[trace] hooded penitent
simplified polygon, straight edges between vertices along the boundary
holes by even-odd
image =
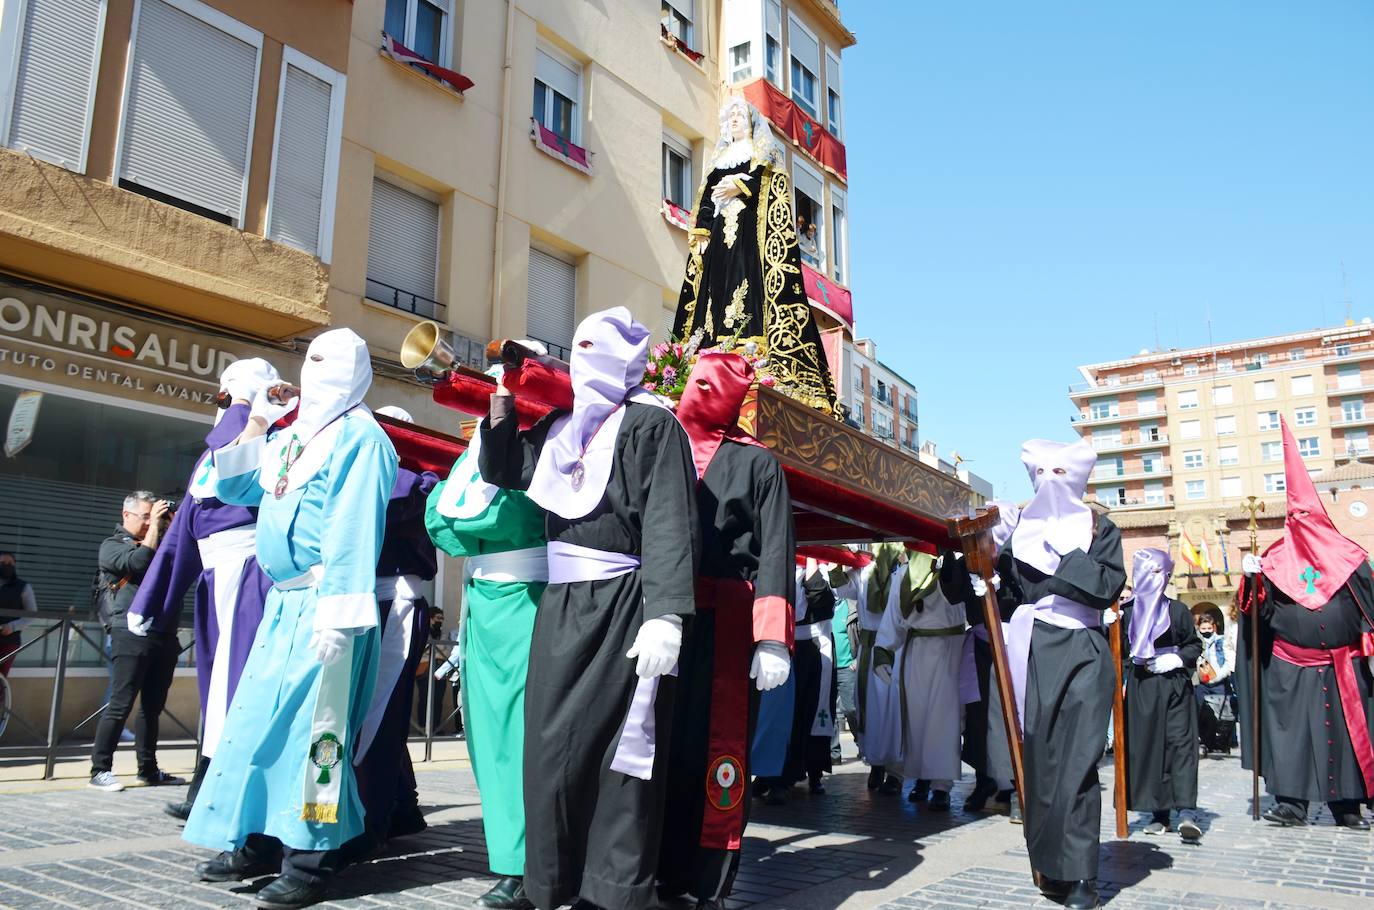
[[[676,411],[677,416],[689,436],[698,478],[702,478],[724,439],[728,438],[744,444],[761,445],[758,441],[743,431],[738,424],[742,404],[754,379],[754,370],[745,359],[737,354],[710,352],[700,355],[690,374]]]
[[[1022,460],[1028,471],[1034,490],[1034,496],[1021,512],[1011,539],[1016,558],[1047,575],[1053,574],[1058,567],[1061,554],[1077,549],[1087,550],[1092,540],[1094,517],[1092,511],[1083,501],[1088,479],[1097,458],[1096,451],[1086,439],[1068,445],[1036,438],[1023,444]]]
[[[649,330],[635,321],[625,307],[615,307],[589,316],[577,327],[570,357],[570,372],[574,395],[573,411],[553,422],[528,489],[528,496],[542,507],[569,520],[586,516],[600,502],[609,480],[616,439],[627,401],[663,406],[659,400],[639,386],[647,365]]]
[[[1307,471],[1295,440],[1286,422],[1281,421],[1284,453],[1287,505],[1284,536],[1270,546],[1262,557],[1262,569],[1265,577],[1276,587],[1293,600],[1311,610],[1319,609],[1330,601],[1368,555],[1360,546],[1342,535],[1334,526]]]
[[[1130,626],[1130,656],[1137,663],[1143,664],[1156,655],[1154,642],[1170,628],[1169,599],[1164,592],[1175,564],[1166,551],[1154,548],[1145,548],[1134,554],[1132,573],[1134,597]]]
[[[392,405],[388,405],[376,409],[375,414],[385,416],[410,424],[414,424],[414,418],[408,411],[398,406]]]

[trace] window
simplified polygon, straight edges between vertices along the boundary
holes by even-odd
[[[440,205],[433,195],[396,177],[376,175],[374,179],[368,245],[367,286],[367,298],[428,318],[443,318],[441,306],[436,302]]]
[[[1164,469],[1164,462],[1162,453],[1156,452],[1147,453],[1142,456],[1142,473],[1151,474],[1161,473]]]
[[[542,44],[536,50],[533,114],[535,120],[569,143],[580,144],[581,134],[578,109],[581,95],[581,68],[570,59]]]
[[[1218,358],[1216,362],[1216,369],[1218,373],[1229,373],[1233,372],[1233,359],[1228,357],[1229,358]]]
[[[1269,473],[1264,475],[1264,487],[1266,493],[1281,493],[1286,491],[1286,482],[1284,473],[1280,472],[1278,473]]]
[[[1114,507],[1122,505],[1126,502],[1126,489],[1123,487],[1105,487],[1097,489],[1097,500],[1104,505],[1110,507]]]
[[[692,156],[690,148],[684,140],[674,134],[665,132],[663,136],[662,147],[663,198],[685,210],[692,204]]]
[[[1206,498],[1206,481],[1202,479],[1186,481],[1185,488],[1185,498],[1189,500],[1200,500]]]
[[[1158,401],[1156,392],[1152,390],[1137,393],[1136,397],[1137,403],[1137,411],[1141,414],[1151,414],[1158,413]]]
[[[1276,380],[1263,380],[1254,383],[1254,392],[1256,400],[1272,400],[1277,396]]]
[[[1366,455],[1370,452],[1368,431],[1363,429],[1346,430],[1344,436],[1346,455]]]
[[[1212,389],[1212,400],[1214,405],[1229,405],[1234,403],[1233,386],[1227,385],[1225,386],[1214,386]]]
[[[1238,446],[1233,445],[1217,447],[1217,464],[1223,466],[1230,466],[1239,464],[1239,450]]]
[[[447,23],[451,0],[387,0],[384,18],[383,30],[408,48],[428,61],[444,66],[449,65],[450,43]]]
[[[1335,355],[1338,357],[1344,357],[1349,356],[1352,352],[1351,344],[1340,344],[1335,347]]]
[[[528,337],[543,342],[555,356],[567,359],[575,328],[577,270],[575,265],[542,250],[531,248],[530,253],[527,328]]]
[[[862,373],[857,368],[854,372],[854,387],[856,391],[862,392],[866,392],[866,387]]]
[[[1105,458],[1099,458],[1094,471],[1094,478],[1112,478],[1125,475],[1124,462],[1122,456],[1116,456]]]
[[[1241,478],[1237,476],[1221,478],[1221,492],[1220,494],[1223,499],[1228,498],[1242,498],[1242,487]]]
[[[1096,449],[1115,447],[1121,445],[1121,430],[1119,426],[1095,429],[1092,435],[1093,444]]]
[[[1314,383],[1312,374],[1297,376],[1291,377],[1290,382],[1291,393],[1294,395],[1309,395],[1314,393]]]
[[[116,170],[120,186],[233,226],[241,225],[246,198],[251,141],[262,35],[221,13],[197,3],[194,14],[163,0],[143,0],[139,7],[130,49]]]
[[[1295,410],[1295,424],[1300,427],[1309,426],[1315,426],[1317,423],[1317,411],[1315,407],[1304,407]]]
[[[1237,429],[1237,422],[1235,415],[1228,415],[1215,417],[1215,431],[1217,435],[1232,435],[1236,433]]]
[[[747,80],[752,76],[751,49],[751,42],[746,42],[733,46],[730,51],[731,82],[738,82]]]
[[[1201,435],[1200,420],[1191,420],[1180,422],[1180,437],[1183,439],[1198,439]]]
[[[1269,359],[1268,353],[1260,352],[1253,355],[1251,359],[1252,364],[1256,368],[1262,369],[1267,366]]]
[[[1360,388],[1361,384],[1360,366],[1357,364],[1344,364],[1339,366],[1337,371],[1338,375],[1337,388],[1343,390]]]
[[[1112,374],[1107,377],[1106,384],[1110,387],[1118,387],[1122,384],[1120,374]]]
[[[1270,410],[1266,411],[1258,412],[1257,417],[1258,429],[1262,432],[1279,430],[1280,426],[1280,419],[1278,410]]]
[[[1164,485],[1162,481],[1150,481],[1145,483],[1144,488],[1144,503],[1152,505],[1162,505],[1166,503],[1166,497],[1164,489]]]
[[[669,33],[680,40],[689,48],[696,49],[693,40],[694,8],[694,0],[661,0],[662,23]]]
[[[84,172],[102,35],[105,4],[102,0],[28,0],[14,16],[22,18],[22,30],[14,37],[20,44],[11,97],[0,101],[0,139],[9,147],[79,172]]]
[[[1183,453],[1184,469],[1193,470],[1202,469],[1204,462],[1203,454],[1201,450],[1188,450]]]
[[[827,50],[826,55],[827,127],[828,131],[838,138],[842,136],[842,96],[841,67],[839,57]]]
[[[267,214],[267,236],[315,254],[327,263],[330,259],[344,96],[344,76],[289,47],[284,47],[276,133]]]
[[[1198,407],[1198,392],[1194,389],[1183,390],[1178,393],[1178,406],[1180,410],[1194,409]]]
[[[1158,425],[1153,423],[1141,424],[1139,431],[1140,437],[1140,441],[1150,443],[1161,442],[1162,436]]]
[[[795,212],[799,226],[799,242],[801,257],[804,263],[821,271],[825,270],[825,242],[822,231],[824,210],[821,203],[823,196],[823,182],[819,174],[806,165],[799,156],[794,156],[793,175],[795,198]],[[808,230],[814,225],[814,231]]]
[[[1320,457],[1321,453],[1320,446],[1320,439],[1317,437],[1303,437],[1297,439],[1299,453],[1301,457],[1306,458]]]
[[[1183,366],[1183,375],[1186,377],[1193,377],[1199,375],[1199,365],[1196,363],[1190,363]]]
[[[767,0],[765,7],[765,77],[776,86],[782,89],[783,79],[781,67],[781,7],[780,0]]]
[[[1290,361],[1301,361],[1305,359],[1305,349],[1301,348],[1294,348],[1289,353],[1289,357]]]
[[[832,186],[831,193],[831,210],[832,214],[830,235],[833,243],[834,280],[842,284],[847,282],[848,235],[847,226],[847,199],[842,191]]]
[[[1341,404],[1343,421],[1355,421],[1364,419],[1364,404],[1363,399],[1344,399]]]
[[[794,16],[789,14],[789,36],[791,91],[792,100],[814,119],[819,119],[818,98],[818,74],[820,70],[820,46],[817,38]]]
[[[1282,443],[1278,441],[1261,442],[1261,461],[1268,462],[1281,461],[1283,456],[1282,449]]]
[[[1119,405],[1117,399],[1112,398],[1094,400],[1090,404],[1090,419],[1100,419],[1115,418],[1119,416]]]

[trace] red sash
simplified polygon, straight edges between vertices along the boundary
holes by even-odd
[[[699,843],[702,847],[730,850],[740,849],[744,824],[744,803],[747,791],[748,724],[750,689],[750,665],[753,646],[753,586],[746,580],[703,578],[696,580],[696,605],[699,610],[709,609],[715,612],[714,652],[708,740],[708,760],[705,784],[706,802]]]
[[[1364,780],[1367,794],[1374,794],[1374,752],[1357,682],[1354,660],[1360,656],[1361,648],[1354,646],[1346,646],[1329,650],[1299,646],[1276,637],[1273,648],[1274,656],[1292,665],[1307,668],[1333,666],[1342,710],[1358,764]]]

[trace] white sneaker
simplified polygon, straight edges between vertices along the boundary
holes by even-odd
[[[101,771],[91,776],[88,785],[89,787],[108,792],[118,792],[126,789],[115,774],[110,771]]]
[[[1197,843],[1201,841],[1202,833],[1193,813],[1188,811],[1182,811],[1180,815],[1180,822],[1177,829],[1184,843]]]

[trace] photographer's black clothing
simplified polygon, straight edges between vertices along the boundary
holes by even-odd
[[[139,775],[151,775],[157,771],[156,751],[160,716],[164,708],[179,652],[179,643],[173,629],[165,635],[154,632],[138,637],[127,629],[126,613],[151,562],[155,551],[143,545],[120,525],[100,546],[99,565],[104,583],[111,584],[126,579],[117,592],[111,622],[112,686],[110,700],[98,723],[92,753],[92,774],[112,770],[113,755],[136,698],[140,700],[140,710],[134,725]]]

